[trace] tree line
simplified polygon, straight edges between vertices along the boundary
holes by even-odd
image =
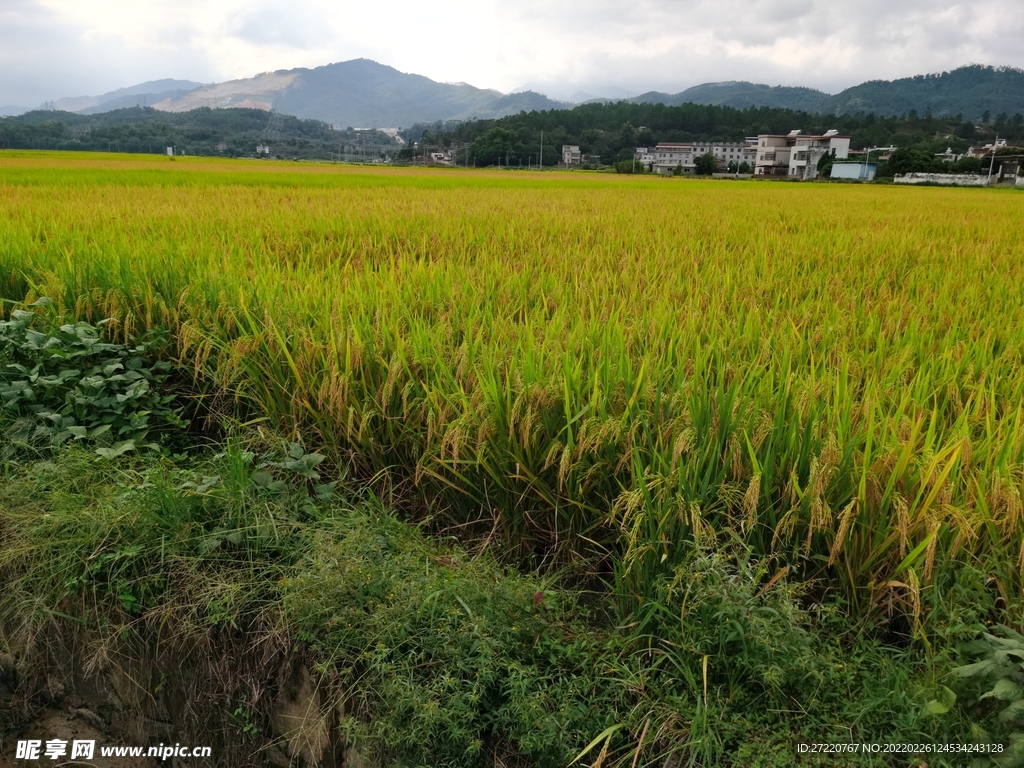
[[[253,156],[257,144],[269,144],[273,156],[298,159],[342,159],[358,153],[367,158],[384,154],[394,159],[411,161],[433,150],[453,149],[459,165],[530,167],[560,163],[562,145],[579,145],[583,154],[595,163],[633,173],[635,148],[655,146],[658,142],[735,141],[763,133],[783,134],[795,129],[818,134],[832,128],[852,137],[852,148],[895,146],[899,150],[880,170],[880,175],[913,171],[948,170],[967,172],[977,169],[978,162],[966,157],[951,168],[934,157],[948,148],[957,154],[1000,136],[1013,146],[1024,146],[1024,115],[984,115],[980,123],[911,112],[895,118],[868,114],[828,116],[773,107],[738,108],[690,104],[671,106],[659,104],[621,102],[587,104],[564,110],[524,112],[496,120],[451,121],[417,125],[401,133],[409,144],[402,152],[392,137],[376,131],[335,130],[325,122],[251,109],[200,109],[179,113],[160,112],[150,107],[134,107],[95,115],[42,111],[0,119],[0,147],[162,153],[171,145],[190,154],[237,157]]]
[[[677,106],[621,102],[608,104],[584,104],[571,109],[523,113],[498,119],[422,124],[402,132],[407,141],[416,141],[424,148],[456,148],[461,162],[478,165],[553,166],[561,161],[561,145],[579,145],[582,153],[608,165],[632,160],[636,147],[652,147],[660,142],[735,141],[761,134],[785,134],[795,129],[815,135],[833,129],[850,136],[852,149],[895,146],[914,162],[933,161],[935,155],[949,148],[960,155],[973,145],[991,142],[997,135],[1012,144],[1024,144],[1024,116],[1001,114],[974,124],[958,115],[948,119],[914,113],[896,117],[882,117],[872,114],[827,116],[786,109],[762,107],[743,109],[722,106],[687,104]],[[545,148],[541,159],[541,132]]]
[[[255,155],[257,145],[269,145],[272,156],[290,159],[329,159],[364,148],[399,147],[393,138],[378,131],[334,130],[328,123],[254,109],[212,109],[205,107],[178,113],[158,111],[150,107],[133,107],[93,115],[48,111],[34,111],[21,116],[0,118],[0,146],[41,149],[165,153],[168,146],[192,155],[251,157]]]

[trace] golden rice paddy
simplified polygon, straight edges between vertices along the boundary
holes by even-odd
[[[913,607],[941,564],[990,561],[1001,590],[1017,595],[1024,558],[1024,363],[1024,196],[1014,191],[674,179],[577,173],[497,173],[44,153],[2,153],[0,157],[0,294],[13,302],[49,295],[67,315],[113,319],[123,336],[166,325],[178,339],[176,352],[197,376],[231,391],[274,429],[295,434],[367,476],[386,469],[410,495],[440,503],[446,515],[492,527],[521,553],[545,557],[609,554],[621,587],[641,595],[652,577],[691,549],[730,534],[810,575],[826,574],[844,584],[854,604],[868,607],[894,593]]]

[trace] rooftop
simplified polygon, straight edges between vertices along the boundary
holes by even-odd
[[[851,139],[850,135],[842,135],[832,131],[826,132],[826,134],[820,135],[803,134],[798,131],[794,131],[789,134],[763,134],[758,136],[758,138],[779,138],[788,139],[793,138],[801,140],[810,140],[831,139],[835,138],[842,139]]]

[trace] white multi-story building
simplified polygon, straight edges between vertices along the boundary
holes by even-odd
[[[652,170],[655,162],[655,153],[654,149],[645,147],[635,147],[634,159],[642,164],[647,170]]]
[[[704,154],[712,154],[723,171],[728,168],[729,163],[734,163],[738,166],[745,162],[753,169],[756,157],[755,139],[749,138],[742,142],[701,142],[675,143],[660,143],[649,152],[653,157],[653,171],[664,174],[672,173],[674,169],[681,166],[683,173],[690,174],[694,173],[694,160]]]
[[[562,164],[567,167],[580,165],[582,162],[582,154],[578,145],[562,145]]]
[[[761,135],[757,136],[755,175],[764,176],[781,176],[800,179],[814,179],[818,176],[817,164],[825,154],[830,154],[837,159],[846,159],[849,155],[850,136],[840,136],[836,130],[831,130],[820,136],[803,134],[797,129],[786,135]]]
[[[688,163],[692,172],[693,162],[692,145],[679,143],[668,143],[662,142],[655,147],[652,153],[654,157],[653,169],[656,173],[669,174],[678,166],[685,168]]]

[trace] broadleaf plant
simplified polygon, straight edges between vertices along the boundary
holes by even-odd
[[[48,330],[37,312],[15,309],[7,320],[0,320],[0,417],[10,445],[56,447],[69,440],[84,441],[94,444],[98,455],[111,458],[142,447],[160,451],[159,436],[187,426],[173,394],[164,394],[171,369],[170,363],[154,360],[151,354],[164,340],[152,332],[130,346],[106,339],[104,321],[97,325],[79,321]]]
[[[982,642],[978,644],[983,650],[982,658],[976,662],[955,668],[953,672],[962,677],[970,677],[983,679],[993,683],[993,687],[980,697],[984,699],[994,699],[1008,703],[1000,715],[1000,719],[1007,721],[1019,718],[1024,707],[1024,636],[1007,626],[997,625],[989,632],[984,634]]]

